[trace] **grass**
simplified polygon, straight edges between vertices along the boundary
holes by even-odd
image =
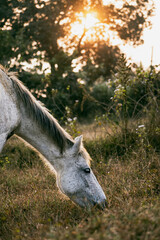
[[[159,154],[154,148],[146,146],[131,135],[128,140],[128,145],[123,144],[121,136],[113,136],[107,139],[96,140],[86,143],[86,147],[94,160],[92,162],[92,167],[107,196],[109,207],[103,211],[94,209],[91,213],[79,208],[61,194],[57,189],[55,178],[44,166],[41,160],[36,152],[26,146],[15,137],[11,138],[8,142],[0,156],[0,240],[22,239],[35,240],[45,239],[56,240],[66,239],[71,240],[80,239],[97,240],[101,239],[114,240],[127,240],[131,239],[144,240],[160,240],[160,162]]]

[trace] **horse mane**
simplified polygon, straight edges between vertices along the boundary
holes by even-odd
[[[16,76],[14,72],[8,72],[4,67],[0,65],[0,69],[6,73],[13,83],[13,86],[17,95],[18,99],[22,101],[30,117],[32,117],[38,124],[45,133],[47,133],[57,146],[60,150],[61,153],[63,153],[67,145],[71,147],[74,143],[74,141],[68,133],[62,128],[54,117],[50,114],[48,109],[44,107],[44,105],[40,102],[36,100],[36,99],[31,93],[24,85]]]

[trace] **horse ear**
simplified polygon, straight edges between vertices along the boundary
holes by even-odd
[[[73,146],[75,154],[76,153],[78,153],[82,145],[83,138],[82,134],[81,136],[75,138],[75,142]]]

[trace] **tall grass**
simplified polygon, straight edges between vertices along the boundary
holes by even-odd
[[[132,131],[128,134],[127,145],[123,141],[124,139],[121,132],[111,135],[104,139],[91,140],[86,142],[85,146],[93,158],[92,167],[99,181],[103,188],[108,200],[108,208],[103,211],[95,209],[90,212],[83,210],[74,204],[60,193],[56,186],[55,177],[47,170],[36,152],[26,146],[15,137],[9,140],[0,157],[0,239],[6,240],[15,239],[32,239],[36,240],[45,239],[55,240],[67,239],[71,240],[78,239],[112,239],[116,240],[141,239],[156,240],[160,239],[160,163],[159,152],[149,139],[145,130],[140,128],[141,133]]]

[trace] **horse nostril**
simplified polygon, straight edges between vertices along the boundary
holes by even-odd
[[[108,208],[108,204],[106,200],[106,198],[103,202],[99,203],[99,209],[100,207],[103,211],[105,208]]]
[[[103,204],[104,208],[108,208],[108,203],[106,199]]]

